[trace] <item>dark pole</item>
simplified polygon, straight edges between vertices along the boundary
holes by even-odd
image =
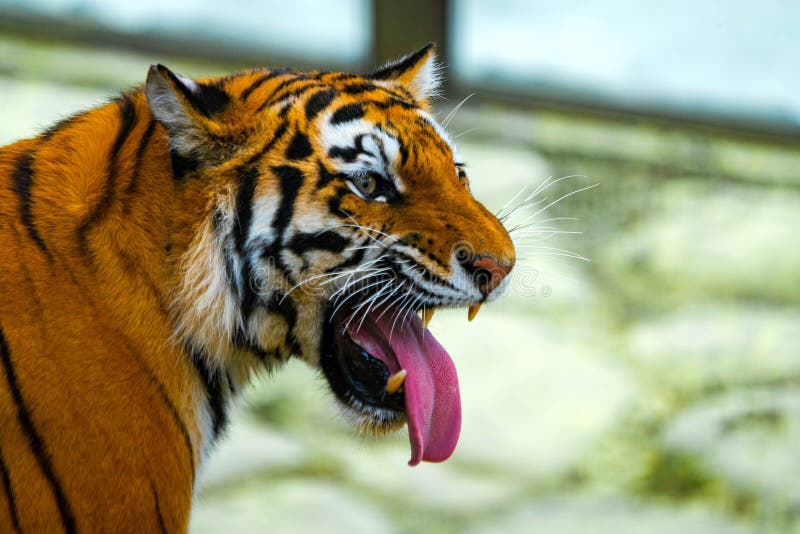
[[[373,31],[371,57],[372,66],[376,67],[386,62],[414,51],[431,41],[438,43],[437,52],[440,61],[447,65],[449,46],[449,9],[452,2],[448,0],[373,0]]]

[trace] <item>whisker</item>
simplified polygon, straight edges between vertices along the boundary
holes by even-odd
[[[553,201],[548,204],[544,207],[538,210],[538,211],[532,215],[535,216],[549,208],[555,205],[559,202],[569,197],[584,191],[592,189],[600,185],[596,182],[595,184],[574,190],[569,193],[565,194]]]
[[[374,228],[365,227],[359,223],[353,216],[348,214],[348,218],[354,222],[357,227],[363,230],[368,231],[372,231],[384,236],[389,239],[391,239],[395,242],[400,241],[396,237],[392,236]]]
[[[557,235],[582,235],[583,231],[574,231],[560,230],[553,228],[547,228],[541,227],[528,229],[525,233],[512,235],[512,239],[515,244],[523,244],[527,242],[537,242],[547,240]]]
[[[441,122],[443,128],[447,128],[450,122],[455,115],[470,98],[477,93],[471,93],[461,100],[448,114]]]
[[[454,140],[459,138],[467,134],[477,131],[478,131],[482,128],[475,127],[477,128],[471,128],[459,133],[459,134],[454,135],[453,138]]]
[[[367,305],[367,310],[365,311],[360,324],[357,330],[358,331],[363,323],[363,319],[365,318],[369,311],[371,304],[386,290],[387,286],[390,282],[384,282],[384,285],[373,295],[372,295],[359,304],[356,308],[352,310],[350,315],[343,329],[343,333],[348,329],[350,324],[362,309]]]
[[[559,221],[580,221],[580,219],[575,217],[555,217],[546,219],[542,219],[531,221],[534,217],[533,215],[527,217],[521,221],[513,228],[507,231],[511,232],[524,227],[529,224],[539,224],[548,222]]]
[[[503,222],[504,221],[512,216],[520,210],[527,207],[541,203],[541,201],[533,202],[536,197],[556,184],[564,180],[572,178],[587,178],[583,175],[576,174],[572,175],[568,175],[555,179],[549,177],[540,184],[521,202],[507,213],[498,218]]]
[[[279,304],[282,304],[283,302],[292,292],[301,287],[316,280],[323,278],[337,277],[346,274],[350,274],[349,272],[347,273],[324,273],[317,275],[312,276],[301,281],[296,284],[286,292],[282,298],[280,299]]]
[[[353,287],[372,278],[376,278],[378,282],[371,282],[365,286],[361,286],[357,289],[362,290],[367,289],[384,281],[388,277],[389,269],[381,269],[371,273],[367,276],[362,277],[352,282],[346,282],[345,285],[335,291],[331,296],[331,300],[335,300],[339,298],[339,296],[344,294],[353,289]]]
[[[403,299],[397,304],[397,309],[394,314],[394,319],[390,331],[390,339],[391,339],[395,327],[402,311],[403,311],[404,307],[413,296],[413,293],[409,292],[405,294]]]
[[[338,303],[331,314],[331,317],[335,316],[345,303],[354,297],[359,293],[357,292],[352,292],[346,294]],[[378,282],[383,284],[383,281]]]
[[[383,267],[370,267],[372,268],[360,270],[358,269],[351,271],[345,271],[341,273],[334,278],[321,282],[320,285],[327,285],[335,283],[344,277],[348,277],[344,284],[345,287],[350,283],[351,279],[357,275],[370,275],[384,269]],[[360,280],[362,280],[369,276],[362,276],[355,281],[356,284]]]
[[[393,301],[382,310],[376,319],[380,319],[389,309],[393,308],[396,303],[406,294],[401,294],[396,296]],[[401,290],[406,284],[406,280],[402,280],[397,286],[397,290]]]
[[[590,259],[577,253],[567,250],[550,247],[546,247],[531,245],[524,245],[519,248],[526,249],[539,249],[549,251],[547,252],[530,252],[528,253],[534,256],[546,256],[550,255],[567,257],[583,261],[590,262]]]
[[[393,295],[399,290],[399,286],[395,285],[387,295],[380,300],[380,302],[377,302],[377,296],[373,301],[364,313],[359,324],[358,329],[360,329],[365,319],[371,310],[374,304],[376,308],[380,306]],[[386,287],[391,287],[391,282],[385,286]]]
[[[408,305],[406,311],[403,315],[402,322],[405,323],[411,313],[415,313],[415,309],[418,303],[426,297],[422,294],[420,294]]]
[[[519,197],[529,186],[525,185],[508,201],[497,211],[495,212],[495,216],[499,218],[502,216],[503,211]]]

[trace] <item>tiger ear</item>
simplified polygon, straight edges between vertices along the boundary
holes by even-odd
[[[440,85],[439,67],[436,62],[435,43],[429,43],[419,50],[387,64],[369,76],[372,79],[392,81],[399,84],[412,94],[415,99],[424,103],[431,97],[436,95]]]
[[[161,123],[170,134],[170,141],[173,149],[184,155],[194,152],[215,126],[214,116],[223,111],[230,104],[230,97],[224,90],[216,86],[204,84],[176,74],[163,65],[152,65],[149,70],[145,86],[146,97],[153,117]]]

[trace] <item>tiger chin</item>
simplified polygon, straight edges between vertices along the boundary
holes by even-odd
[[[470,320],[482,304],[502,294],[515,261],[514,246],[502,223],[471,196],[465,165],[451,140],[429,111],[438,83],[433,44],[366,75],[258,69],[203,81],[186,78],[161,65],[150,67],[145,84],[102,106],[69,117],[37,136],[0,148],[0,506],[0,531],[186,531],[200,466],[227,424],[227,408],[260,370],[275,368],[294,356],[320,371],[345,414],[360,431],[381,434],[408,425],[412,464],[447,460],[456,446],[462,421],[457,375],[452,359],[426,328],[435,308],[468,307]]]

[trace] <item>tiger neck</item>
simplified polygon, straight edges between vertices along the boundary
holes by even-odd
[[[133,343],[173,399],[183,398],[177,410],[195,422],[199,435],[192,439],[201,454],[225,428],[230,401],[249,380],[254,370],[271,365],[275,354],[260,349],[256,352],[242,341],[238,307],[228,282],[223,247],[231,228],[213,215],[221,208],[230,217],[229,206],[213,192],[222,188],[201,176],[194,162],[171,153],[167,132],[152,116],[143,93],[136,92],[70,121],[37,141],[33,167],[50,169],[36,174],[37,187],[55,187],[63,175],[73,177],[59,202],[65,209],[44,212],[37,224],[54,262],[63,263],[75,281],[102,311],[105,320]],[[77,234],[76,245],[50,245],[58,234]]]

